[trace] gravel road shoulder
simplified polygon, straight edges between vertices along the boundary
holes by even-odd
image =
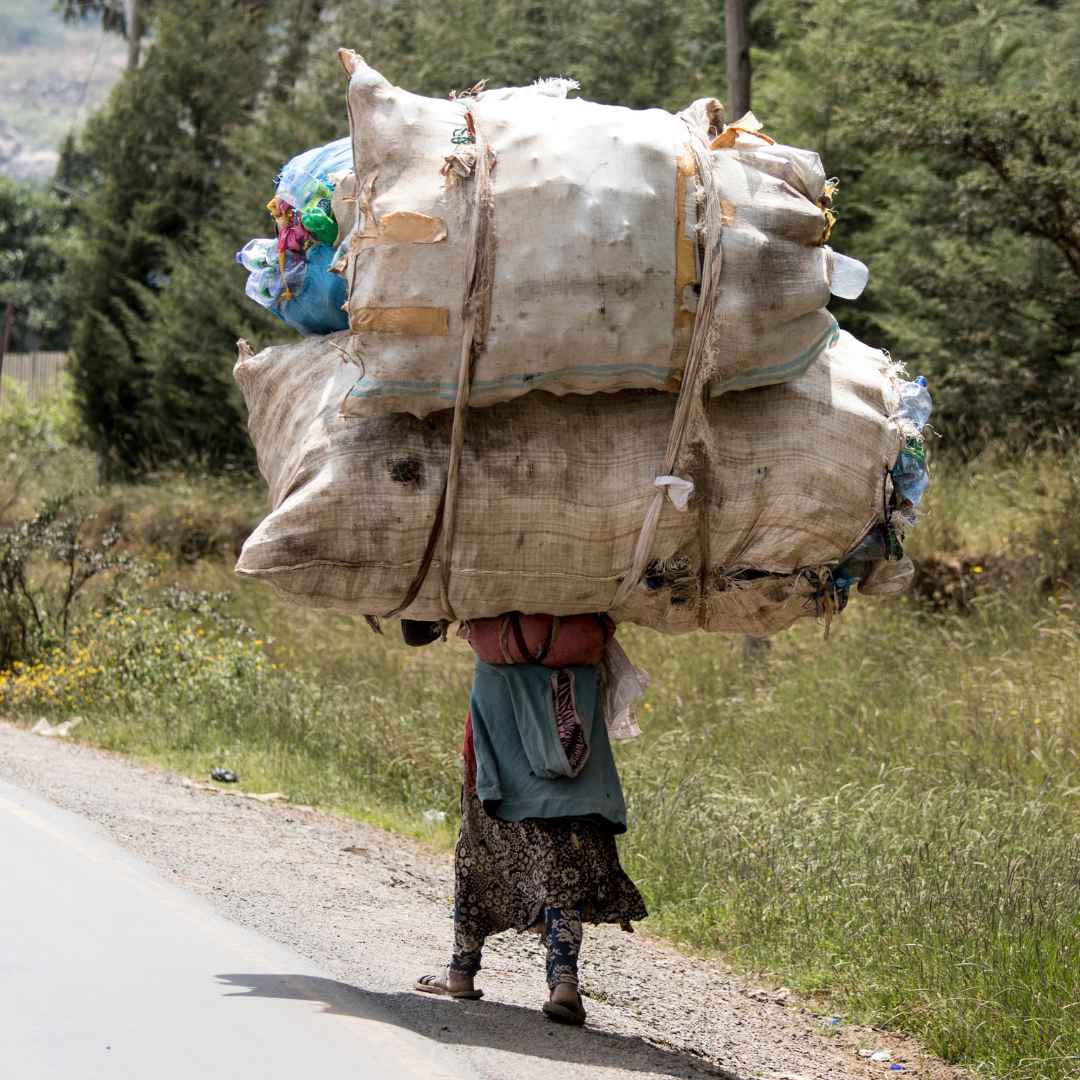
[[[481,1002],[451,1001],[411,992],[413,978],[444,965],[452,933],[452,867],[450,857],[417,841],[356,821],[293,804],[267,803],[208,791],[176,773],[140,764],[70,741],[44,738],[0,721],[0,776],[100,825],[115,842],[163,870],[233,919],[290,947],[390,1010],[402,1026],[452,1047],[478,1076],[494,1080],[612,1080],[633,1077],[766,1077],[772,1080],[862,1080],[909,1075],[932,1080],[957,1080],[965,1074],[921,1052],[911,1040],[853,1025],[835,1027],[826,1035],[821,1019],[775,999],[775,988],[756,986],[731,975],[720,963],[689,957],[643,932],[628,935],[613,927],[587,928],[581,971],[590,1023],[585,1031],[554,1026],[538,1012],[545,995],[542,948],[531,935],[503,934],[489,942],[479,983],[487,994]],[[257,980],[236,976],[238,991],[263,993]],[[891,1061],[870,1061],[860,1051],[889,1050]]]

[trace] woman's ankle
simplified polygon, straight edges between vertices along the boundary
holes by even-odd
[[[451,967],[447,969],[446,982],[447,980],[447,988],[453,991],[470,991],[474,989],[474,975],[456,970]]]

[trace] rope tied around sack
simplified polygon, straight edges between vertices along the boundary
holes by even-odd
[[[823,213],[826,223],[824,230],[818,241],[818,246],[823,246],[828,242],[833,228],[838,217],[838,213],[834,207],[835,198],[839,187],[839,179],[834,177],[827,182],[821,196],[816,205]]]
[[[705,229],[706,244],[703,262],[702,282],[689,352],[664,459],[663,474],[673,474],[682,456],[687,439],[707,444],[708,424],[705,403],[708,399],[715,330],[712,323],[722,267],[722,249],[720,241],[722,228],[720,197],[715,189],[708,149],[696,133],[691,131],[690,144],[706,196]],[[631,566],[621,583],[608,609],[613,610],[627,602],[648,565],[666,489],[659,487],[649,507],[639,534]],[[708,568],[703,566],[701,575],[702,589],[708,585]],[[703,558],[708,559],[707,545],[703,549]],[[707,500],[707,491],[701,496]]]
[[[463,327],[461,352],[447,472],[423,557],[401,603],[384,617],[394,618],[412,605],[426,578],[438,544],[439,548],[440,582],[440,600],[445,619],[452,621],[456,619],[449,597],[449,588],[457,509],[460,466],[473,376],[477,359],[483,350],[490,309],[493,280],[494,252],[493,203],[491,185],[492,148],[488,144],[486,132],[473,100],[468,100],[466,120],[475,140],[476,160],[473,172],[474,189],[465,263],[462,313]]]

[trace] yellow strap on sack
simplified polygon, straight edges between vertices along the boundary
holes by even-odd
[[[821,197],[816,204],[823,213],[826,220],[826,227],[819,240],[818,246],[824,246],[828,241],[833,227],[839,215],[833,207],[834,200],[839,187],[839,178],[832,178],[827,183]]]

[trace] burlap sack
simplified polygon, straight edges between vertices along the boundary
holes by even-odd
[[[639,111],[561,97],[566,88],[547,86],[484,91],[466,100],[432,100],[396,88],[353,53],[342,53],[350,77],[348,98],[361,217],[351,235],[346,263],[351,357],[362,370],[342,409],[350,416],[406,411],[418,417],[454,405],[463,332],[462,308],[476,153],[468,125],[479,125],[497,156],[491,169],[493,237],[490,310],[469,396],[473,407],[506,401],[538,388],[560,395],[635,388],[678,389],[697,307],[704,187],[695,181],[699,161],[709,161],[724,259],[709,356],[714,394],[798,377],[835,338],[837,325],[828,310],[831,253],[819,245],[826,223],[820,207],[826,179],[815,153],[769,144],[760,136],[724,127],[722,106],[709,98],[677,117],[658,109]],[[732,145],[710,151],[709,145],[726,132]]]
[[[645,576],[613,616],[676,634],[699,628],[765,636],[815,612],[803,572],[843,556],[885,513],[889,474],[904,441],[895,421],[897,382],[884,355],[843,334],[805,376],[793,382],[728,394],[712,402],[709,417],[715,447],[684,513],[665,499]],[[406,414],[342,417],[337,406],[358,375],[339,350],[348,337],[343,333],[250,353],[243,349],[234,373],[247,401],[260,467],[270,486],[270,514],[245,543],[237,573],[267,581],[285,598],[298,604],[385,616],[401,602],[422,558],[444,481],[452,411],[441,411],[422,420]],[[637,389],[614,394],[556,396],[539,391],[471,413],[463,454],[449,593],[455,615],[467,620],[515,610],[563,615],[609,610],[620,577],[626,574],[663,458],[676,397],[667,393]],[[438,559],[404,618],[441,619]],[[706,600],[700,603],[702,523],[710,536]]]

